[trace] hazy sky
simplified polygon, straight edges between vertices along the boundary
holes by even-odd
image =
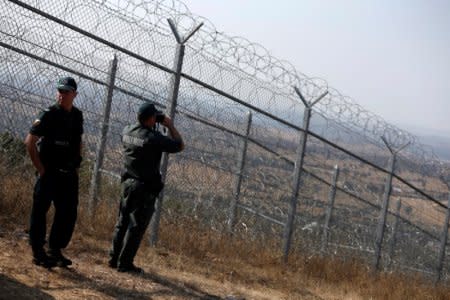
[[[207,18],[215,25],[217,30],[232,36],[242,36],[267,48],[272,55],[280,59],[288,60],[301,72],[311,77],[321,77],[342,93],[351,97],[359,104],[388,121],[406,129],[413,127],[438,130],[450,137],[450,122],[448,116],[450,112],[450,1],[446,0],[338,0],[185,0],[184,2],[193,13]]]

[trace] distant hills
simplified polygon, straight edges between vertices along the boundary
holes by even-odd
[[[402,126],[412,133],[417,136],[419,140],[422,144],[430,146],[438,157],[443,160],[450,162],[450,133],[443,130],[427,129],[414,126]]]
[[[432,147],[435,154],[441,159],[450,162],[450,137],[446,137],[437,135],[418,135],[419,140],[424,144]]]

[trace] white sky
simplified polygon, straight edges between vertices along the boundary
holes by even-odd
[[[263,45],[275,57],[289,61],[301,72],[311,77],[319,77],[324,79],[333,87],[352,98],[368,110],[380,116],[389,122],[406,129],[432,129],[450,137],[450,122],[448,116],[450,112],[450,0],[277,0],[182,0],[191,11],[210,20],[218,30],[232,36],[242,36],[253,42]]]

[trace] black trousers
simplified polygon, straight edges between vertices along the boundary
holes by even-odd
[[[33,202],[30,220],[30,229],[29,236],[32,249],[35,254],[43,249],[45,243],[46,231],[46,217],[52,201],[55,209],[55,212],[49,236],[49,249],[61,249],[67,246],[72,236],[77,216],[78,196],[78,186],[79,182],[77,173],[75,171],[67,172],[48,170],[43,176],[38,178],[35,185],[33,198]]]
[[[122,197],[120,203],[118,220],[114,230],[112,246],[110,253],[111,260],[116,262],[119,267],[126,267],[132,265],[135,256],[142,240],[143,236],[153,214],[156,196],[150,189],[150,187],[139,181],[129,178],[122,183]]]

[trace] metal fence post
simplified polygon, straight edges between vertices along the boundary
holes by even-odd
[[[329,226],[331,218],[335,200],[337,182],[339,174],[339,167],[335,164],[332,180],[332,184],[330,187],[329,195],[328,200],[328,207],[326,212],[325,221],[323,229],[322,241],[321,246],[321,253],[324,254],[327,248],[328,244]]]
[[[239,173],[235,174],[233,188],[233,196],[230,207],[228,224],[228,228],[229,232],[233,232],[236,220],[237,210],[237,206],[239,202],[241,186],[246,157],[250,130],[251,125],[252,121],[252,113],[249,111],[247,115],[247,122],[246,126],[245,135],[242,141],[241,152],[239,153],[238,164],[238,172]]]
[[[91,217],[94,215],[98,200],[98,195],[100,176],[100,170],[103,164],[104,154],[109,126],[110,113],[111,109],[116,74],[117,72],[117,56],[115,53],[110,63],[110,66],[106,97],[102,123],[101,128],[100,142],[97,147],[96,152],[96,158],[94,164],[93,171],[91,179],[90,194],[91,200],[90,198],[88,210]]]
[[[391,154],[389,165],[389,173],[386,179],[380,215],[377,227],[376,235],[375,248],[375,254],[374,265],[375,269],[379,269],[381,254],[382,244],[384,236],[385,228],[387,213],[389,205],[389,200],[392,189],[392,180],[394,172],[397,153],[410,144],[408,143],[399,149],[395,151],[388,143],[384,137],[381,138],[389,150]]]
[[[285,226],[283,236],[283,261],[287,263],[288,255],[290,250],[296,212],[297,202],[301,182],[301,178],[306,147],[307,137],[311,117],[312,107],[319,101],[329,93],[327,91],[312,102],[307,102],[298,88],[294,87],[295,91],[305,106],[305,109],[303,117],[303,130],[300,136],[300,142],[297,151],[297,156],[294,169],[292,191],[291,200],[288,211],[288,217]]]
[[[443,230],[441,234],[441,242],[438,260],[438,263],[436,271],[436,276],[435,283],[439,282],[441,280],[444,261],[445,256],[445,252],[447,243],[449,226],[450,216],[450,193],[449,191],[447,209],[445,221],[443,225]],[[450,185],[448,185],[449,187],[450,189]]]
[[[388,255],[388,259],[389,259],[387,267],[389,268],[391,265],[393,261],[394,249],[396,243],[397,233],[400,215],[401,205],[401,199],[400,199],[396,202],[395,213],[395,219],[392,230],[392,237],[389,246]]]
[[[173,68],[174,72],[171,82],[170,95],[169,97],[170,101],[167,108],[167,115],[174,121],[181,78],[182,69],[186,42],[195,32],[199,30],[203,23],[199,24],[196,28],[185,37],[181,38],[174,23],[170,18],[168,22],[177,42],[177,46]],[[158,235],[160,220],[163,199],[164,197],[164,189],[160,194],[155,204],[155,211],[152,219],[150,233],[150,245],[156,246],[158,239]],[[168,153],[163,153],[160,168],[162,182],[165,184],[168,164]]]

